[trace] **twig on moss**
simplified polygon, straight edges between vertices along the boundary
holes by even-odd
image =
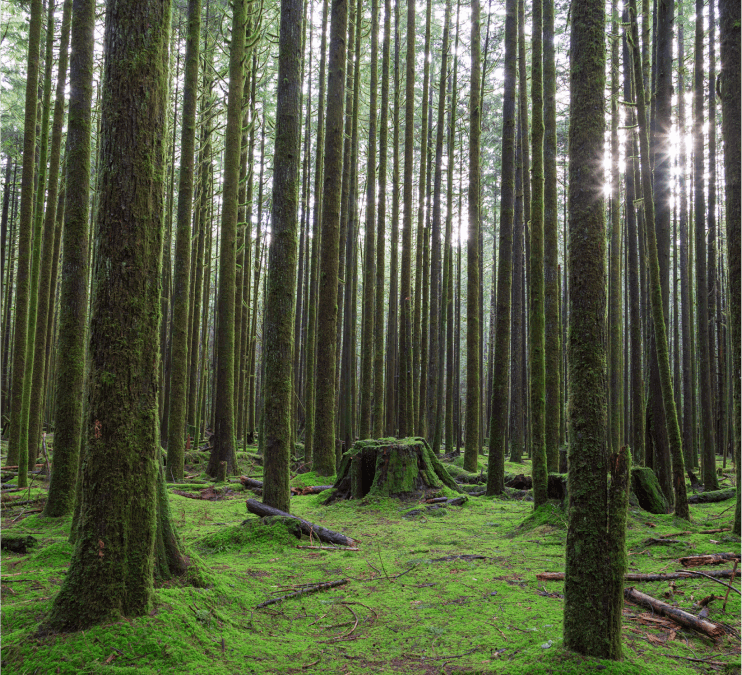
[[[742,596],[741,592],[732,586],[708,574],[699,571],[693,570],[682,570],[688,574],[699,575],[707,578],[716,582],[728,588],[727,595],[729,590],[733,590],[737,594]],[[735,571],[736,569],[737,563],[735,560]]]
[[[277,598],[274,598],[259,604],[254,609],[260,609],[276,603],[282,602],[284,600],[299,596],[333,588],[349,583],[349,579],[342,579],[331,582],[321,583],[305,588],[296,591]]]

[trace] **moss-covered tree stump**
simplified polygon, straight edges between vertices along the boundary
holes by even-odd
[[[407,498],[418,498],[446,488],[459,494],[459,488],[423,438],[412,437],[404,439],[391,438],[357,441],[352,448],[344,453],[332,491],[326,500],[326,505],[341,499],[360,499],[368,495]]]
[[[640,507],[644,510],[654,514],[665,514],[669,512],[669,506],[661,490],[657,477],[651,468],[645,467],[633,467],[631,470],[631,489],[636,497]]]

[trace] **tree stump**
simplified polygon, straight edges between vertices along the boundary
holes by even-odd
[[[359,499],[368,495],[407,498],[429,497],[432,492],[438,492],[445,487],[458,493],[462,492],[423,438],[412,437],[404,439],[391,438],[357,441],[350,450],[344,453],[332,491],[326,500],[325,505],[341,499]]]

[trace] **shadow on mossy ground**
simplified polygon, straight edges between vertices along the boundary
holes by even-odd
[[[37,636],[36,631],[62,581],[72,550],[66,542],[70,521],[45,519],[39,513],[16,519],[20,509],[4,513],[3,532],[34,535],[40,544],[30,555],[4,554],[2,560],[2,672],[29,674],[75,673],[151,674],[160,673],[413,673],[604,674],[740,672],[740,596],[732,592],[724,613],[721,600],[711,601],[709,618],[737,631],[716,643],[689,631],[642,624],[643,609],[631,606],[624,613],[624,662],[614,663],[571,655],[562,648],[563,583],[551,582],[544,588],[535,578],[540,571],[563,571],[567,517],[555,502],[534,514],[528,501],[473,497],[462,507],[448,507],[443,514],[401,518],[411,505],[388,499],[367,499],[321,506],[321,495],[292,497],[292,513],[359,540],[359,552],[295,548],[299,542],[279,524],[263,527],[244,508],[249,491],[211,502],[171,495],[172,516],[185,541],[200,554],[218,580],[211,589],[195,589],[173,582],[159,589],[150,615],[97,627],[79,634]],[[628,535],[630,572],[674,571],[681,555],[739,550],[739,540],[726,533],[703,535],[697,531],[729,526],[732,514],[731,502],[693,506],[691,526],[668,515],[650,515],[631,506]],[[676,581],[674,590],[666,583],[643,583],[640,590],[690,611],[698,600],[725,590],[707,578]],[[259,603],[305,584],[350,579],[346,585],[254,610]],[[647,538],[687,531],[670,546],[644,545]],[[333,481],[304,474],[293,480],[299,486]],[[530,463],[506,466],[510,473],[530,473]],[[252,477],[260,478],[260,467],[246,457],[239,461],[252,464]],[[196,466],[190,473],[203,482]]]

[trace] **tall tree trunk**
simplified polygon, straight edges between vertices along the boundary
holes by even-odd
[[[196,324],[195,317],[189,317],[190,293],[191,220],[194,182],[193,178],[195,145],[201,16],[201,0],[188,0],[188,29],[186,44],[181,141],[175,256],[172,299],[170,393],[168,432],[167,478],[175,483],[183,480],[184,468],[186,408],[188,393],[186,388],[189,352],[189,318]],[[193,353],[189,355],[195,365],[197,355]]]
[[[70,93],[68,130],[67,134],[65,195],[59,328],[57,342],[54,463],[44,515],[56,517],[67,515],[73,510],[78,474],[78,462],[82,440],[82,422],[86,351],[85,341],[87,317],[88,235],[91,146],[91,113],[94,55],[95,0],[73,0],[71,26]]]
[[[143,615],[151,609],[158,526],[163,546],[178,542],[167,519],[159,517],[163,496],[157,405],[158,357],[152,358],[151,346],[158,341],[160,290],[159,286],[163,233],[163,145],[159,142],[166,112],[166,71],[170,15],[168,1],[135,5],[112,2],[107,13],[101,135],[101,189],[98,225],[99,233],[91,327],[90,383],[86,427],[86,444],[79,534],[68,574],[52,608],[49,623],[58,630],[76,630],[121,617]]]
[[[361,350],[361,378],[360,435],[362,439],[372,437],[372,409],[374,389],[373,382],[375,352],[374,347],[376,332],[374,326],[376,317],[375,308],[375,298],[377,279],[375,239],[376,213],[376,128],[378,73],[378,35],[379,29],[378,0],[372,0],[371,11],[371,64],[369,118],[366,182],[366,218],[364,239],[365,247],[365,263],[364,267],[363,300],[364,305],[363,342]],[[380,209],[385,208],[382,202]]]
[[[693,146],[694,150],[695,240],[697,316],[697,335],[699,392],[702,414],[701,432],[702,436],[702,479],[706,490],[718,489],[715,462],[715,437],[713,419],[710,348],[708,324],[709,320],[707,272],[707,254],[705,234],[704,161],[704,141],[703,136],[704,114],[704,88],[703,5],[702,0],[697,0],[696,7],[695,52]]]
[[[471,71],[469,113],[470,118],[469,141],[468,233],[467,242],[467,377],[466,438],[464,462],[464,468],[469,471],[476,471],[481,442],[479,437],[481,408],[480,393],[480,356],[479,271],[480,185],[480,142],[481,120],[480,79],[481,75],[480,36],[480,11],[479,0],[471,0]]]
[[[317,326],[317,348],[315,430],[313,466],[318,475],[331,475],[335,473],[335,406],[337,295],[339,254],[339,235],[340,199],[343,145],[343,128],[347,19],[347,0],[338,0],[332,4],[331,18],[329,66],[322,202],[320,267],[322,271],[319,287],[319,296]]]
[[[414,432],[413,385],[412,369],[414,364],[412,340],[412,329],[413,313],[411,277],[412,253],[413,166],[414,160],[414,116],[415,98],[414,94],[415,74],[415,0],[407,0],[407,42],[405,92],[405,140],[403,190],[403,204],[404,208],[402,240],[400,291],[399,362],[398,409],[399,437],[405,437]]]
[[[642,182],[647,239],[648,261],[650,276],[650,297],[662,392],[662,403],[666,419],[672,466],[672,477],[675,496],[674,514],[680,518],[689,519],[690,515],[686,493],[682,445],[671,379],[667,334],[663,311],[662,293],[654,223],[654,204],[649,163],[649,149],[644,91],[639,64],[638,42],[639,38],[636,20],[636,0],[631,0],[630,12],[633,47],[633,62],[640,147]]]
[[[544,285],[545,341],[545,389],[544,434],[548,471],[558,471],[560,431],[561,365],[561,338],[559,308],[558,235],[558,214],[556,106],[556,76],[554,34],[554,0],[543,0],[543,52],[544,138]]]
[[[547,489],[548,475],[545,436],[545,303],[544,250],[544,102],[543,25],[544,21],[542,0],[533,0],[532,55],[532,175],[530,240],[529,349],[531,432],[531,454],[533,471],[534,509],[548,501]]]
[[[707,275],[709,363],[712,422],[715,428],[715,444],[713,452],[714,459],[713,468],[716,472],[715,457],[717,453],[717,444],[721,445],[720,427],[719,420],[722,415],[721,402],[719,394],[719,382],[722,374],[718,369],[718,353],[716,348],[717,338],[716,322],[718,286],[717,245],[718,235],[717,231],[716,164],[717,155],[716,128],[717,123],[716,90],[716,51],[715,47],[716,33],[715,0],[710,0],[708,4],[709,10],[709,58],[708,95],[709,104],[708,149],[709,164],[708,171],[708,203],[707,216],[708,238],[707,248],[708,258]]]
[[[606,269],[603,185],[605,59],[605,3],[587,0],[573,5],[570,56],[569,199],[569,395],[569,520],[566,555],[564,635],[565,647],[583,654],[617,660],[621,658],[620,614],[623,603],[621,583],[626,564],[623,542],[626,513],[626,492],[615,494],[617,479],[627,480],[628,462],[624,461],[623,473],[617,471],[619,459],[613,467],[614,474],[611,495],[608,490],[608,458],[605,449],[608,439],[606,369],[605,353]],[[617,518],[606,519],[608,509]]]
[[[291,379],[295,304],[299,165],[300,151],[300,61],[302,34],[302,0],[281,0],[281,7],[273,189],[272,232],[269,257],[265,314],[265,451],[264,460],[265,474],[263,502],[288,513],[290,508],[289,471],[291,452],[291,421],[290,416],[292,392]]]
[[[501,199],[500,204],[500,229],[499,238],[495,351],[496,359],[493,380],[492,409],[490,427],[487,495],[500,494],[504,488],[504,472],[505,442],[507,433],[509,345],[511,323],[510,319],[512,274],[513,222],[515,163],[515,134],[516,52],[518,24],[516,0],[506,0],[503,110]]]
[[[740,128],[742,123],[740,109],[741,92],[740,79],[741,66],[740,57],[740,4],[732,0],[720,0],[721,74],[722,131],[725,145],[724,161],[725,177],[725,201],[727,240],[727,256],[729,275],[729,306],[731,337],[731,384],[733,400],[732,416],[734,436],[733,443],[737,474],[737,497],[733,529],[734,533],[740,534],[740,334],[740,287],[742,283],[740,276],[740,261],[741,189]]]
[[[42,0],[33,0],[30,9],[24,126],[20,211],[16,281],[15,320],[13,358],[13,370],[10,407],[12,412],[7,460],[7,464],[19,466],[18,486],[24,488],[27,484],[27,474],[28,454],[27,450],[28,430],[24,425],[22,410],[24,395],[25,372],[27,368],[27,343],[29,316],[30,283],[33,225],[37,101],[39,70],[39,54],[42,14]]]

